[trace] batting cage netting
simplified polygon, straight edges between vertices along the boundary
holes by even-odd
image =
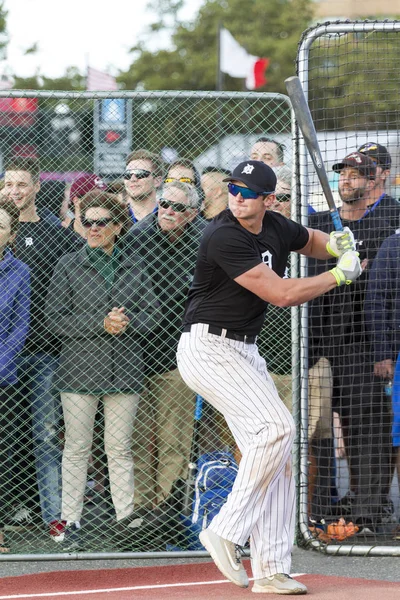
[[[400,22],[338,22],[318,25],[304,33],[299,48],[297,65],[299,77],[307,93],[324,161],[343,224],[353,231],[364,272],[353,285],[341,287],[309,303],[302,311],[301,345],[302,349],[302,390],[300,494],[300,526],[305,540],[315,544],[314,537],[321,543],[336,544],[329,547],[332,552],[338,552],[338,544],[352,544],[354,552],[390,553],[399,541],[398,514],[400,469],[399,447],[400,443],[399,376],[398,366],[400,313],[399,294],[399,251],[400,205],[398,201],[400,179],[398,90],[399,86]],[[328,232],[334,228],[314,170],[302,140],[298,140],[297,167],[304,224]],[[301,274],[313,275],[328,269],[331,262],[309,260],[302,263]],[[318,212],[309,215],[307,204]]]
[[[167,92],[97,93],[2,92],[0,102],[0,134],[4,176],[0,201],[1,245],[5,248],[1,267],[1,458],[0,495],[3,556],[83,552],[87,553],[203,551],[197,534],[220,508],[231,488],[241,456],[223,418],[186,387],[178,372],[175,355],[181,331],[184,305],[193,274],[200,237],[209,219],[227,206],[228,190],[223,181],[237,163],[250,157],[268,159],[276,171],[279,184],[277,208],[289,215],[292,177],[291,109],[288,98],[279,94]],[[291,310],[276,309],[271,325],[263,331],[260,344],[284,400],[291,405],[292,385]]]
[[[279,94],[211,92],[0,92],[1,180],[0,213],[0,399],[0,556],[25,558],[54,555],[114,556],[129,553],[202,553],[198,534],[224,503],[236,474],[241,455],[222,416],[185,386],[177,370],[175,354],[182,327],[185,300],[192,279],[200,238],[207,222],[228,205],[225,178],[238,163],[249,158],[266,161],[277,172],[277,199],[272,209],[329,233],[333,228],[314,170],[294,123],[288,97]],[[354,233],[365,271],[355,284],[339,288],[299,309],[270,307],[258,344],[284,403],[292,410],[300,431],[294,451],[299,487],[299,540],[330,552],[398,553],[400,412],[398,399],[400,380],[397,364],[400,300],[400,251],[396,229],[400,227],[398,130],[399,24],[364,22],[319,25],[305,32],[298,51],[298,73],[308,97],[324,159],[343,221]],[[331,267],[327,261],[300,260],[294,254],[284,276],[313,275]]]

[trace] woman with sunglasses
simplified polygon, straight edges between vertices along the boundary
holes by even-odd
[[[15,498],[10,492],[10,476],[8,460],[9,451],[15,444],[15,436],[19,434],[15,430],[15,413],[17,374],[16,358],[23,347],[29,327],[30,291],[30,280],[29,269],[27,265],[14,257],[10,249],[18,231],[19,225],[19,210],[15,205],[4,198],[0,198],[0,553],[8,552],[3,534],[7,508]]]
[[[143,371],[141,341],[155,325],[157,304],[149,278],[137,258],[124,255],[116,242],[130,223],[126,207],[109,193],[88,193],[81,201],[81,221],[86,233],[87,243],[81,250],[65,255],[59,262],[54,272],[47,299],[48,328],[62,341],[60,361],[54,384],[61,394],[65,425],[65,442],[62,465],[62,519],[65,530],[63,545],[67,549],[80,546],[79,534],[89,456],[91,451],[94,421],[99,401],[103,404],[105,429],[104,442],[108,463],[111,492],[117,520],[122,528],[132,521],[134,487],[131,442],[137,405],[142,387]]]

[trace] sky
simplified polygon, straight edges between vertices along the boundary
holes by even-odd
[[[58,77],[63,75],[68,66],[76,66],[84,74],[87,64],[94,68],[116,74],[121,70],[127,69],[133,60],[129,50],[146,31],[146,27],[151,23],[157,21],[157,16],[146,10],[147,0],[68,0],[64,3],[53,0],[5,0],[5,6],[8,11],[7,24],[9,43],[6,61],[0,61],[0,73],[6,67],[8,71],[22,77],[29,77],[37,72],[48,77]],[[180,19],[189,20],[195,16],[204,0],[186,0],[185,5],[180,14]],[[168,46],[169,37],[156,34],[150,41],[150,50]],[[24,57],[24,51],[38,42],[38,52]]]

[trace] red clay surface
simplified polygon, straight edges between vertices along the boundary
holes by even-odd
[[[205,600],[233,600],[241,598],[256,598],[262,595],[249,596],[252,582],[249,589],[241,589],[225,581],[213,563],[188,564],[187,565],[144,567],[125,569],[55,572],[4,578],[0,579],[0,600],[40,599],[53,600],[75,599],[80,600]],[[309,595],[321,600],[400,600],[400,583],[309,574],[298,577],[309,588]],[[270,594],[270,598],[278,597]]]

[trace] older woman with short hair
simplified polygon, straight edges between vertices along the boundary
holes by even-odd
[[[146,272],[135,256],[126,256],[119,247],[118,240],[130,223],[128,211],[113,195],[95,192],[87,194],[81,202],[81,222],[86,234],[87,243],[81,250],[64,256],[57,265],[48,294],[47,311],[49,329],[60,338],[62,345],[59,368],[55,378],[55,384],[61,394],[65,425],[65,443],[62,466],[62,519],[65,526],[64,547],[67,549],[80,546],[80,525],[87,474],[88,461],[91,450],[95,415],[99,402],[103,402],[105,427],[104,436],[112,497],[118,523],[129,525],[133,516],[134,486],[131,444],[135,416],[143,379],[141,340],[155,325],[158,305]]]

